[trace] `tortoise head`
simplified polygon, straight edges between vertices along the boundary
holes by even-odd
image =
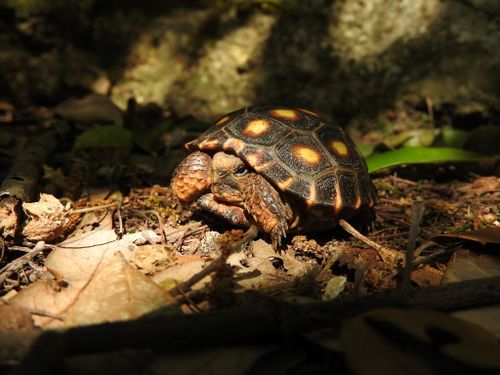
[[[213,156],[212,173],[213,180],[212,189],[214,196],[224,202],[240,204],[244,199],[243,195],[244,187],[245,182],[250,174],[248,169],[241,159],[233,155],[222,152],[218,152]]]

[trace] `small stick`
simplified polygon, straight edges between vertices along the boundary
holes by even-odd
[[[255,238],[258,232],[257,228],[253,224],[244,234],[240,240],[233,243],[222,255],[215,259],[204,268],[198,273],[194,275],[188,280],[182,283],[178,286],[170,290],[169,292],[172,296],[176,296],[183,293],[191,288],[195,284],[211,273],[219,269],[225,262],[228,256],[235,251],[244,244]]]
[[[99,206],[89,207],[78,209],[72,210],[71,214],[72,213],[85,213],[103,210],[108,208],[117,207],[120,205],[120,202],[115,202],[108,204]]]
[[[26,262],[30,261],[33,257],[47,249],[52,249],[53,247],[52,245],[48,245],[43,241],[39,241],[35,246],[35,247],[25,254],[3,267],[0,271],[0,284],[4,282],[12,272],[20,269]]]
[[[153,214],[155,215],[157,219],[161,237],[161,243],[164,244],[166,243],[166,239],[165,232],[163,227],[163,223],[160,214],[155,210],[149,210],[148,212]]]
[[[397,250],[382,246],[371,240],[362,234],[353,227],[346,221],[342,218],[339,222],[339,224],[342,228],[355,237],[374,249],[379,255],[384,262],[389,263],[394,263],[400,259],[401,259],[401,254]]]
[[[402,288],[403,292],[408,292],[411,287],[411,273],[413,268],[414,252],[415,252],[416,240],[424,210],[424,205],[422,201],[418,200],[414,204],[412,212],[412,218],[409,233],[409,238],[407,248],[405,253],[406,257],[405,264],[402,275],[403,277]]]

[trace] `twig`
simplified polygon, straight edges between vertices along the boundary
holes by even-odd
[[[413,267],[414,252],[416,243],[416,239],[419,229],[424,210],[424,205],[422,201],[416,201],[413,207],[411,224],[410,226],[408,243],[406,251],[405,261],[405,265],[403,269],[403,277],[402,288],[403,292],[408,292],[411,287],[411,274]]]
[[[98,206],[89,207],[78,209],[73,210],[72,213],[78,213],[76,214],[98,211],[114,207],[118,207],[120,203],[118,202],[114,202],[109,204]]]
[[[401,254],[396,250],[380,245],[363,235],[353,227],[349,223],[343,219],[339,220],[339,224],[342,228],[355,237],[374,249],[377,252],[384,262],[389,263],[394,263],[402,258]]]
[[[54,248],[52,247],[54,246],[45,244],[45,242],[41,241],[35,245],[35,247],[25,254],[3,267],[0,271],[0,284],[4,282],[8,277],[12,273],[22,268],[26,262],[30,261],[34,257],[45,250]]]
[[[172,296],[176,296],[184,292],[189,290],[192,286],[200,281],[208,275],[213,272],[221,268],[226,261],[228,256],[233,252],[240,248],[244,244],[248,242],[253,239],[257,235],[258,231],[256,227],[252,225],[244,234],[240,240],[233,243],[231,245],[227,252],[224,252],[222,255],[215,259],[204,268],[198,273],[194,275],[188,280],[182,283],[178,286],[170,290],[169,292]]]
[[[60,141],[64,139],[70,128],[67,124],[58,121],[51,130],[46,132],[39,136],[32,139],[28,142],[26,147],[19,155],[15,157],[7,174],[0,187],[0,197],[12,196],[17,198],[24,202],[29,202],[32,200],[40,175],[41,166],[45,161],[54,151]]]
[[[149,210],[148,212],[153,214],[155,215],[157,219],[161,237],[161,243],[164,244],[166,243],[166,239],[165,232],[163,228],[163,223],[160,214],[155,210]]]

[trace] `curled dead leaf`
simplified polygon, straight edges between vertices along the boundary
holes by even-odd
[[[51,195],[41,193],[39,202],[25,203],[22,205],[28,220],[21,233],[30,241],[51,241],[63,234],[70,221],[70,212],[69,208],[62,205],[58,199]]]

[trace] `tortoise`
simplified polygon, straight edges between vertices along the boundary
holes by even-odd
[[[341,218],[346,219],[363,212],[370,212],[377,199],[376,191],[368,173],[366,163],[353,141],[345,134],[341,127],[323,120],[315,113],[306,109],[271,106],[255,106],[241,109],[222,116],[201,136],[185,145],[186,149],[191,152],[174,171],[171,185],[179,200],[185,204],[192,204],[196,209],[205,210],[222,218],[237,226],[249,226],[254,223],[259,230],[270,235],[274,250],[279,249],[282,240],[288,232],[320,231],[335,227]]]

